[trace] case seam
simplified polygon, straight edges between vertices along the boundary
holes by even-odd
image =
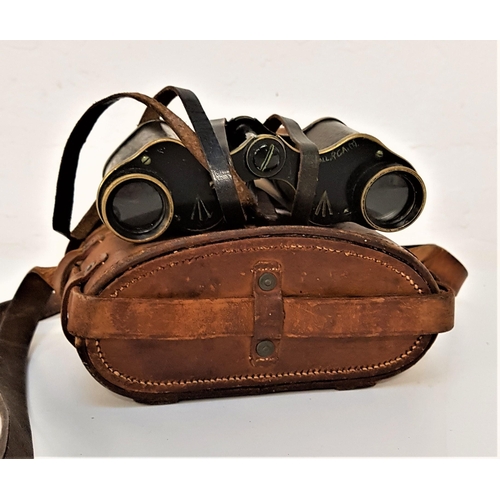
[[[421,342],[423,336],[420,336],[410,348],[398,357],[392,360],[369,366],[343,368],[341,369],[306,370],[276,374],[240,375],[207,379],[177,380],[163,382],[151,381],[144,381],[122,373],[112,367],[105,359],[99,341],[95,341],[98,357],[107,370],[126,381],[146,386],[180,386],[221,382],[227,382],[253,380],[274,379],[286,377],[300,377],[309,376],[345,374],[375,370],[379,368],[390,366],[409,356]],[[223,249],[217,252],[213,252],[169,263],[168,265],[160,266],[131,280],[115,290],[109,297],[117,297],[120,291],[141,280],[167,268],[209,257],[213,257],[225,254],[252,252],[267,250],[316,250],[342,254],[348,257],[356,257],[371,261],[384,266],[404,278],[419,294],[423,293],[422,289],[407,275],[385,261],[354,252],[338,250],[324,246],[316,245],[288,244],[230,249]]]
[[[279,249],[286,250],[290,249],[307,250],[318,250],[333,253],[343,254],[348,257],[354,256],[375,262],[384,266],[400,275],[408,281],[418,293],[422,294],[423,292],[417,284],[407,275],[390,264],[384,261],[353,252],[339,250],[317,245],[310,245],[293,244],[289,245],[274,245],[255,247],[251,247],[240,249],[223,249],[218,252],[214,252],[182,260],[169,263],[168,265],[160,266],[150,271],[131,280],[115,290],[109,297],[117,297],[119,292],[127,288],[131,285],[149,276],[152,276],[158,272],[167,268],[209,257],[215,257],[224,254],[252,252],[264,250],[274,250]]]
[[[139,384],[145,386],[162,386],[166,387],[179,386],[184,386],[222,382],[234,382],[252,380],[269,380],[290,377],[299,377],[325,375],[337,375],[372,371],[380,368],[389,367],[408,357],[418,346],[421,342],[424,336],[420,336],[411,347],[397,358],[374,365],[358,367],[352,367],[336,369],[312,369],[274,374],[259,374],[239,375],[206,379],[176,380],[171,380],[163,382],[152,381],[148,380],[146,381],[123,374],[111,366],[105,359],[98,340],[94,341],[96,346],[99,358],[106,368],[114,375],[128,382]]]

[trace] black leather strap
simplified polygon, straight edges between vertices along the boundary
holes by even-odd
[[[256,195],[253,191],[250,186],[243,181],[237,173],[234,167],[231,156],[227,137],[226,122],[227,124],[226,118],[210,120],[215,134],[227,158],[229,170],[230,170],[238,195],[240,203],[244,209],[245,219],[248,221],[252,214],[258,213],[260,209],[259,203]]]
[[[57,184],[55,204],[53,218],[53,229],[69,238],[81,240],[87,235],[78,233],[71,234],[71,221],[74,198],[75,181],[80,152],[93,127],[103,112],[113,104],[124,98],[130,98],[138,101],[146,105],[165,121],[176,133],[186,147],[204,167],[208,168],[207,161],[199,140],[195,133],[178,117],[162,104],[146,95],[137,93],[120,93],[108,97],[97,102],[87,110],[74,127],[66,144],[61,161]],[[92,227],[93,219],[86,226]]]
[[[300,151],[300,163],[298,173],[297,185],[292,207],[292,222],[296,224],[308,224],[312,209],[318,180],[319,164],[319,154],[317,146],[306,136],[300,127],[294,120],[277,115],[273,115],[267,119],[264,125],[273,132],[277,131],[282,124],[290,138]]]
[[[26,397],[26,373],[27,357],[30,343],[39,320],[43,318],[46,307],[52,294],[52,288],[35,272],[30,272],[24,279],[18,289],[12,301],[1,304],[0,309],[0,422],[0,458],[33,458],[33,446]]]
[[[229,146],[227,138],[226,127],[227,120],[224,118],[218,119],[211,120],[211,124],[218,141],[222,148],[228,160],[232,163]]]
[[[229,155],[224,150],[216,136],[215,132],[198,99],[192,91],[174,86],[168,86],[155,95],[155,99],[167,107],[173,99],[178,96],[181,100],[196,133],[199,138],[208,163],[209,170],[214,184],[214,188],[226,222],[232,227],[243,227],[245,220],[245,215],[238,194],[233,176],[237,174],[231,172]],[[158,117],[153,109],[148,108],[141,119],[141,123]]]

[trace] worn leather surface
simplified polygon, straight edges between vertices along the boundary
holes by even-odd
[[[83,294],[77,286],[72,289],[68,301],[68,310],[72,312],[66,326],[75,337],[101,339],[140,339],[181,340],[226,337],[249,336],[256,330],[259,338],[272,338],[279,331],[284,336],[292,338],[348,338],[385,337],[439,333],[452,330],[454,322],[454,294],[450,291],[443,291],[438,294],[409,296],[341,297],[320,298],[302,297],[283,297],[267,292],[261,291],[256,285],[253,298],[208,299],[204,298],[183,299],[161,298],[104,298]],[[278,299],[283,318],[270,330],[267,319],[273,312],[270,304]],[[193,330],[192,319],[196,318],[200,325]],[[316,321],[309,321],[313,315]]]
[[[61,311],[62,326],[69,340],[75,345],[86,367],[100,383],[119,393],[145,403],[169,403],[184,399],[260,394],[270,392],[333,388],[338,390],[372,386],[381,379],[395,375],[418,361],[431,345],[437,333],[452,329],[454,299],[468,273],[452,255],[436,245],[412,246],[408,251],[375,232],[348,223],[335,229],[295,226],[263,227],[213,233],[137,246],[118,239],[103,227],[93,232],[80,247],[68,252],[57,268],[34,268],[23,281],[12,301],[0,304],[0,455],[4,458],[31,458],[33,453],[25,390],[27,351],[38,320]],[[260,283],[270,273],[277,279],[269,289]]]
[[[443,248],[433,244],[427,245],[411,246],[406,248],[412,253],[428,268],[435,270],[436,279],[440,282],[445,284],[457,295],[461,287],[469,274],[463,265],[459,261]]]
[[[376,232],[348,225],[340,228],[320,228],[300,226],[262,227],[212,233],[140,245],[124,242],[103,228],[95,232],[81,260],[69,259],[54,275],[59,277],[63,298],[63,325],[66,335],[75,345],[85,365],[98,381],[117,392],[147,403],[173,402],[182,399],[329,387],[348,388],[373,385],[376,380],[396,374],[414,364],[431,345],[437,333],[453,328],[454,294],[443,281],[440,287],[430,271],[411,253]],[[263,272],[270,272],[277,277],[276,288],[267,292],[259,288],[258,279]],[[257,344],[270,339],[275,347],[271,354],[262,357],[256,353]]]

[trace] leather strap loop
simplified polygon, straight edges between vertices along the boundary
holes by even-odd
[[[209,171],[212,177],[214,188],[226,222],[232,227],[243,227],[245,222],[245,216],[235,184],[236,171],[230,169],[230,159],[221,146],[216,136],[212,126],[202,107],[200,102],[192,91],[178,87],[168,86],[155,95],[154,99],[167,107],[176,96],[180,98],[196,133],[200,140],[201,146],[206,157]],[[157,118],[158,114],[153,107],[149,107],[144,113],[140,123]]]
[[[267,261],[258,263],[252,268],[253,279],[252,283],[253,297],[252,339],[250,345],[249,359],[254,366],[263,365],[267,366],[275,364],[279,360],[280,342],[283,335],[285,320],[285,312],[282,291],[282,267],[279,262]],[[269,342],[267,351],[259,353],[259,346]],[[240,309],[243,313],[248,306],[244,306]],[[241,329],[249,335],[248,328]],[[235,331],[238,335],[241,330]]]
[[[452,255],[440,246],[432,244],[427,245],[409,246],[405,247],[419,259],[431,272],[439,283],[442,283],[449,288],[457,295],[468,275],[466,268]]]
[[[300,163],[298,172],[297,185],[292,207],[292,219],[294,223],[308,225],[313,205],[318,179],[320,161],[318,148],[305,134],[300,127],[294,120],[277,115],[273,115],[266,120],[263,125],[275,133],[282,124],[290,138],[300,151]]]

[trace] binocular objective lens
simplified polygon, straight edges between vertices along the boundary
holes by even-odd
[[[141,180],[134,180],[124,183],[118,187],[114,193],[111,201],[113,214],[116,222],[126,229],[130,231],[141,233],[152,229],[161,221],[164,210],[163,200],[161,194],[155,186],[147,181]]]
[[[159,182],[148,176],[137,174],[133,178],[119,181],[107,191],[105,205],[106,221],[113,230],[121,236],[132,241],[145,241],[158,237],[169,225],[173,216],[173,202],[168,189]]]
[[[386,224],[405,216],[412,207],[414,203],[414,198],[412,188],[403,176],[398,173],[389,173],[381,177],[374,182],[366,194],[365,206],[367,214],[373,222],[378,223]]]
[[[381,171],[368,182],[361,197],[361,207],[366,222],[373,228],[388,231],[393,231],[404,228],[413,222],[419,215],[424,207],[426,195],[425,186],[416,172],[408,167],[398,166],[392,166]]]

